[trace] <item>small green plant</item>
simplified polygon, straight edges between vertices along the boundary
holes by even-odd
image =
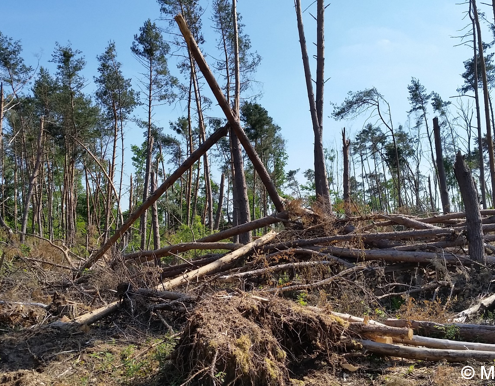
[[[282,276],[278,278],[278,285],[281,286],[282,286],[290,282],[290,278],[287,272],[284,272]]]
[[[111,372],[115,368],[114,364],[115,360],[115,358],[113,354],[109,352],[96,352],[98,353],[93,353],[88,356],[95,358],[99,360],[99,364],[98,365],[97,370],[104,372]]]
[[[390,306],[392,311],[398,311],[404,303],[406,301],[400,296],[392,296],[390,300]]]
[[[414,369],[414,364],[410,365],[407,371],[407,375],[411,375],[413,373]]]
[[[455,340],[459,340],[460,336],[460,328],[457,326],[453,324],[448,324],[450,325],[440,326],[436,326],[434,327],[442,333],[444,339]]]
[[[384,318],[387,316],[386,313],[382,310],[378,308],[376,309],[375,310],[375,315],[379,317]]]
[[[222,383],[226,382],[225,381],[226,372],[220,371],[222,372],[218,372],[220,373],[215,374],[215,378]]]
[[[306,306],[307,304],[307,300],[308,294],[305,292],[301,292],[297,297],[297,302],[302,306]]]

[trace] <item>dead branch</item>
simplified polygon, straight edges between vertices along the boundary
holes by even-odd
[[[343,271],[326,279],[312,283],[308,284],[303,284],[291,285],[283,287],[264,290],[262,292],[274,293],[278,293],[290,291],[296,291],[310,289],[319,287],[325,285],[329,284],[335,280],[343,277],[348,274],[366,270],[374,270],[369,267],[355,266],[355,267],[347,269]]]
[[[453,320],[454,322],[459,323],[463,323],[470,317],[477,314],[481,310],[485,309],[489,307],[495,303],[495,293],[493,295],[486,297],[478,302],[478,303],[470,307],[469,308],[458,313]]]
[[[46,309],[50,306],[42,303],[34,302],[22,302],[6,301],[0,300],[0,304],[13,305],[32,306],[36,307],[40,307]]]
[[[310,267],[321,265],[335,265],[336,261],[311,261],[307,262],[302,262],[294,263],[282,264],[260,269],[228,275],[221,276],[217,279],[226,282],[231,282],[236,280],[254,276],[260,276],[266,274],[271,273],[282,270],[289,269],[294,269]]]

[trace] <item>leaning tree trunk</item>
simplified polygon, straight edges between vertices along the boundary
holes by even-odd
[[[447,187],[445,170],[443,162],[443,156],[441,139],[440,132],[440,128],[437,116],[433,120],[433,127],[435,143],[436,153],[436,160],[439,180],[442,205],[443,213],[445,214],[450,212],[450,207],[449,196]]]
[[[457,152],[456,161],[454,167],[455,175],[458,182],[463,202],[465,207],[467,231],[467,237],[469,244],[469,255],[472,260],[483,264],[486,263],[486,257],[484,253],[484,241],[481,217],[478,201],[478,196],[472,176],[460,152]]]

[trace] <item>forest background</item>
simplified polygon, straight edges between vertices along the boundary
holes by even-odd
[[[160,3],[151,1],[120,1],[73,3],[52,0],[46,5],[32,0],[2,5],[2,46],[23,48],[18,53],[21,73],[13,83],[7,66],[0,68],[4,82],[5,116],[3,121],[1,214],[10,227],[20,231],[27,207],[26,232],[53,238],[62,238],[71,246],[84,237],[87,250],[91,250],[120,224],[129,208],[134,208],[142,201],[145,176],[147,103],[143,63],[130,49],[148,19],[157,26],[169,47],[165,55],[167,63],[167,97],[154,103],[152,121],[157,140],[153,157],[158,185],[188,153],[189,142],[186,126],[188,79],[179,68],[184,55],[174,43],[180,40],[176,26],[169,23],[171,16],[160,12]],[[462,209],[451,167],[457,150],[467,155],[476,177],[480,170],[476,155],[477,129],[472,88],[461,89],[471,81],[464,65],[473,58],[471,22],[467,14],[470,5],[443,1],[400,4],[393,1],[382,1],[378,4],[331,3],[326,11],[326,81],[324,124],[324,143],[330,190],[337,212],[342,198],[341,130],[345,125],[347,137],[351,139],[351,185],[352,199],[359,211],[392,211],[400,209],[393,181],[395,173],[390,147],[391,139],[385,123],[392,124],[399,134],[401,153],[400,174],[406,189],[403,206],[417,211],[436,210],[440,205],[434,166],[430,156],[431,120],[436,114],[441,119],[445,159],[454,209]],[[293,2],[241,1],[238,6],[248,56],[256,65],[244,75],[252,82],[242,93],[242,101],[262,115],[270,128],[273,140],[268,149],[256,142],[261,138],[245,116],[243,123],[281,193],[288,198],[313,199],[313,138]],[[213,225],[209,220],[204,173],[201,166],[183,179],[158,204],[160,224],[166,232],[180,230],[180,239],[187,238],[191,226],[201,233]],[[116,62],[121,63],[121,74],[141,104],[129,107],[119,124],[116,137],[102,96],[101,65],[111,42],[115,43]],[[375,89],[389,103],[392,120],[378,121],[372,110],[343,122],[331,117],[350,92]],[[204,42],[201,47],[219,79],[223,79],[221,38],[215,23],[215,9],[222,1],[199,2]],[[226,178],[226,195],[220,227],[231,224],[231,198],[229,191],[228,150],[219,145],[211,152],[212,212],[217,214],[222,170]],[[250,164],[245,161],[252,218],[259,218],[273,211],[265,194],[256,184]],[[71,118],[73,133],[65,132],[71,102],[63,99],[64,66],[67,52],[71,57],[74,73],[73,94],[81,103]],[[203,105],[208,134],[221,123],[222,115],[203,83]],[[491,70],[492,8],[480,4],[482,31],[487,57],[487,70]],[[306,1],[303,6],[308,45],[313,52],[312,42],[316,40],[315,4]],[[428,97],[422,111],[412,99],[412,85]],[[197,125],[192,124],[193,139],[201,140]],[[45,135],[41,136],[39,120],[43,114]],[[105,172],[113,177],[114,188],[107,183]],[[112,166],[113,142],[115,138],[116,160]],[[431,104],[438,97],[444,102],[434,108]],[[52,93],[56,100],[47,101],[45,92]],[[490,190],[485,205],[492,205]],[[486,150],[483,163],[489,163]]]

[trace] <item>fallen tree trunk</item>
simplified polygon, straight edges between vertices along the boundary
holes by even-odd
[[[410,228],[417,229],[442,229],[438,227],[427,223],[425,223],[415,219],[404,217],[406,216],[394,215],[381,215],[382,218],[389,220],[397,224],[406,226]]]
[[[457,341],[445,339],[441,339],[419,336],[415,336],[411,339],[405,339],[393,337],[393,341],[398,343],[424,347],[440,349],[459,350],[469,350],[486,351],[495,352],[495,344],[475,343],[473,342]]]
[[[405,327],[393,327],[384,325],[380,325],[366,324],[362,322],[349,323],[348,330],[358,334],[375,335],[388,336],[394,338],[409,339],[409,340],[413,338],[413,330],[409,328]]]
[[[409,327],[414,329],[416,335],[441,338],[445,338],[447,336],[454,336],[464,341],[481,342],[495,344],[495,326],[488,325],[466,324],[457,323],[445,324],[435,323],[435,322],[398,319],[386,319],[383,324],[396,327]]]
[[[273,214],[260,219],[236,226],[220,232],[201,238],[196,242],[214,242],[222,240],[250,231],[266,227],[275,223],[287,221],[289,219],[288,215],[289,214],[285,211],[279,213]]]
[[[77,277],[81,276],[84,270],[88,269],[105,254],[142,214],[146,210],[156,201],[157,201],[166,190],[178,179],[208,150],[220,139],[227,134],[228,126],[224,126],[216,131],[205,141],[174,171],[148,198],[141,206],[132,213],[126,221],[104,245],[92,256],[84,263],[77,274]]]
[[[432,229],[396,232],[366,233],[360,233],[323,237],[311,239],[303,239],[287,242],[271,244],[263,249],[265,250],[272,249],[277,250],[321,244],[326,244],[338,241],[361,241],[366,242],[385,239],[408,239],[429,239],[441,237],[451,237],[455,238],[458,234],[456,230],[449,228],[441,228],[437,229]]]
[[[216,249],[235,250],[242,246],[242,244],[230,243],[222,243],[218,242],[214,243],[202,242],[192,242],[190,243],[182,243],[173,245],[156,250],[150,251],[142,251],[129,254],[123,256],[123,260],[137,259],[140,263],[155,259],[190,250],[201,250]]]
[[[252,249],[260,246],[272,240],[278,233],[270,232],[269,233],[250,243],[205,266],[189,272],[179,277],[164,283],[159,284],[155,289],[160,289],[169,290],[183,284],[185,284],[194,279],[197,279],[205,275],[213,272],[223,267],[248,253]]]
[[[450,362],[462,362],[475,360],[480,361],[491,361],[495,359],[495,352],[474,350],[444,350],[427,348],[409,347],[374,342],[370,340],[358,340],[362,347],[369,352],[382,355],[412,359],[437,361],[446,360]]]
[[[225,255],[223,254],[216,254],[211,256],[202,258],[197,260],[192,260],[181,264],[169,266],[163,269],[162,273],[161,273],[160,277],[163,281],[164,278],[175,277],[181,274],[187,270],[196,269],[219,259]]]
[[[386,250],[367,250],[338,247],[324,246],[326,247],[309,247],[310,249],[314,248],[322,252],[326,252],[340,257],[351,258],[359,261],[380,260],[396,262],[430,263],[434,260],[444,260],[447,264],[470,263],[471,261],[468,256],[458,255],[446,252],[441,253],[410,251]]]

